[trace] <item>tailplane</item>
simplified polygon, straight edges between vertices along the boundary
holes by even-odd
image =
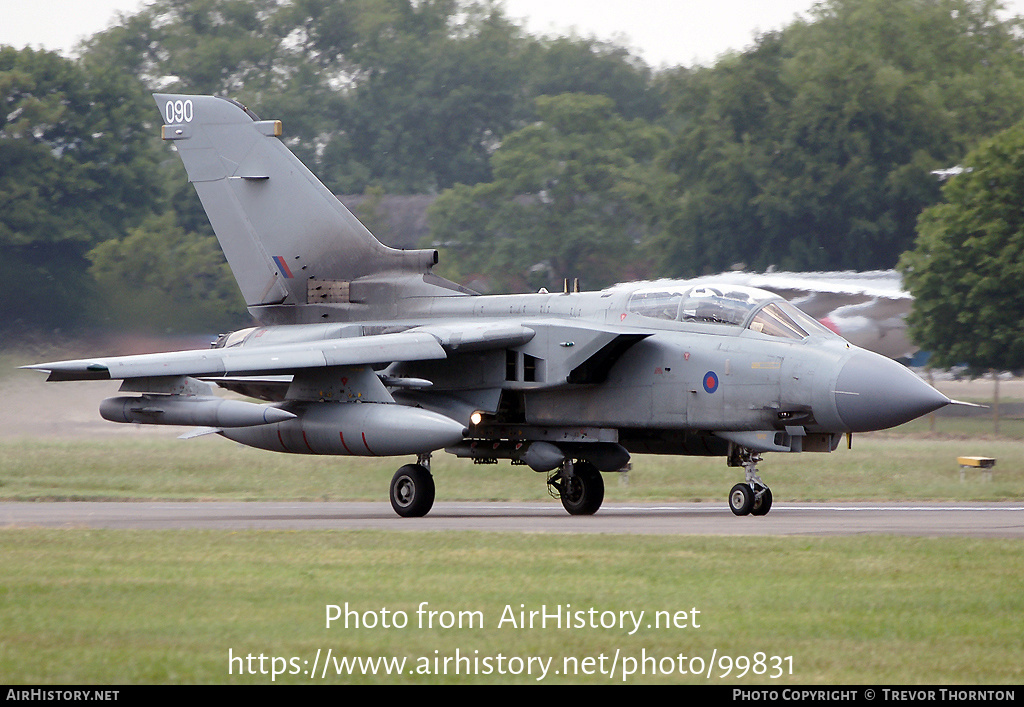
[[[200,198],[250,311],[260,320],[279,323],[348,318],[345,313],[355,307],[380,306],[404,296],[420,294],[473,294],[467,290],[428,273],[437,260],[436,250],[398,250],[382,245],[281,142],[281,121],[264,121],[239,103],[222,97],[154,94],[163,119],[162,138],[173,143]]]

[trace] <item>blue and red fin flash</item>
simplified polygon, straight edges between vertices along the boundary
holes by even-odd
[[[274,261],[282,275],[287,279],[291,279],[294,277],[285,259],[281,256],[273,256]]]

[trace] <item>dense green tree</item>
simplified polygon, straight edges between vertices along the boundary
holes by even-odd
[[[50,52],[0,47],[0,247],[4,255],[0,269],[0,321],[7,324],[24,319],[50,326],[67,326],[80,321],[91,285],[87,273],[86,252],[101,241],[116,237],[150,211],[158,197],[156,160],[150,133],[137,119],[145,98],[137,82],[115,68],[88,62],[75,62]]]
[[[106,326],[141,328],[163,333],[203,330],[222,331],[248,321],[244,303],[217,242],[213,236],[186,231],[176,224],[174,214],[166,211],[163,215],[152,217],[121,239],[112,239],[100,244],[89,252],[90,272],[95,279],[98,297],[95,321]]]
[[[623,115],[651,117],[660,107],[649,87],[650,69],[619,46],[587,39],[537,39],[528,36],[505,15],[500,2],[452,0],[157,0],[86,43],[86,55],[139,76],[151,89],[228,95],[257,108],[262,116],[284,120],[288,145],[337,193],[357,193],[376,183],[393,193],[431,193],[458,183],[470,184],[490,179],[489,157],[505,134],[535,120],[533,98],[544,93],[587,92],[611,95]]]
[[[613,100],[617,112],[627,118],[643,118],[650,121],[658,119],[663,111],[660,99],[652,87],[653,76],[650,68],[638,57],[622,46],[590,38],[572,37],[529,39],[525,54],[524,93],[532,100],[535,96],[569,93],[582,93],[607,96]]]
[[[324,124],[325,117],[339,109],[330,84],[348,82],[350,76],[326,57],[326,51],[317,47],[318,36],[310,34],[311,19],[299,10],[324,11],[333,3],[311,0],[283,3],[278,0],[155,0],[134,14],[122,15],[119,23],[85,41],[83,56],[91,61],[121,68],[139,78],[149,90],[224,95],[258,107],[261,114],[285,121],[290,146],[304,159],[314,165],[317,152],[330,136],[330,127]]]
[[[613,100],[603,96],[568,94],[536,99],[540,121],[507,136],[492,158],[494,180],[473,186],[458,185],[442,194],[430,209],[431,238],[450,254],[440,265],[450,277],[463,278],[471,274],[484,274],[494,290],[515,290],[525,287],[558,287],[564,278],[580,277],[589,288],[609,285],[627,274],[627,263],[643,258],[642,244],[648,239],[648,195],[662,189],[658,180],[666,178],[654,161],[667,142],[669,134],[641,119],[627,120],[615,112]]]
[[[521,114],[517,108],[521,47],[518,30],[497,10],[470,12],[453,28],[458,3],[423,3],[404,12],[384,15],[368,33],[373,37],[388,37],[388,42],[373,42],[353,53],[368,71],[345,99],[343,132],[338,137],[346,147],[329,154],[366,166],[366,172],[389,191],[426,193],[460,182],[475,183],[489,178],[488,157],[502,135],[516,126]]]
[[[813,7],[809,19],[762,37],[751,51],[724,59],[708,69],[682,70],[661,80],[672,100],[677,139],[668,160],[681,179],[675,203],[665,216],[674,222],[673,237],[665,246],[668,272],[681,275],[721,269],[739,260],[759,269],[773,265],[794,269],[889,268],[913,240],[917,213],[938,198],[938,186],[929,171],[955,163],[975,141],[1013,123],[1024,111],[1024,54],[1019,20],[1000,18],[998,4],[989,0],[829,0]]]
[[[288,145],[331,187],[342,194],[362,191],[371,181],[383,182],[393,190],[414,191],[428,188],[434,184],[431,161],[436,155],[427,130],[468,131],[469,110],[455,116],[440,103],[467,78],[474,79],[472,48],[444,57],[444,47],[451,48],[456,17],[461,5],[454,0],[292,0],[157,0],[88,41],[86,55],[123,67],[141,77],[151,89],[231,96],[258,109],[261,115],[284,121]],[[452,153],[436,161],[436,169],[453,169]],[[461,143],[448,150],[467,150]],[[461,75],[446,74],[453,66]]]
[[[906,287],[916,300],[908,322],[915,343],[932,353],[932,362],[941,367],[967,363],[975,371],[1024,368],[1024,211],[1024,122],[983,143],[964,159],[965,172],[951,179],[943,189],[943,202],[923,211],[919,221],[919,233],[915,248],[904,255],[900,263]]]
[[[277,22],[280,9],[279,0],[157,0],[142,8],[138,13],[121,15],[119,23],[87,40],[84,47],[86,55],[130,71],[152,88],[232,95],[246,88],[252,92],[286,82],[288,68],[281,65],[294,54],[281,46],[292,29]]]

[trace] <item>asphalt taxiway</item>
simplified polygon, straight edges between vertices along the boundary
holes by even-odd
[[[574,517],[567,515],[559,503],[438,502],[426,518],[398,518],[388,503],[374,502],[0,502],[0,528],[39,527],[60,528],[277,530],[312,529],[325,530],[472,531],[539,533],[681,534],[686,535],[777,535],[836,536],[866,534],[893,534],[906,536],[1024,538],[1024,503],[776,503],[767,517],[735,517],[724,503],[662,503],[640,504],[606,503],[595,516]]]

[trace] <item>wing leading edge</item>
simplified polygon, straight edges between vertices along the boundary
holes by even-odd
[[[445,359],[450,352],[487,350],[523,345],[536,336],[533,329],[516,324],[475,322],[419,327],[401,332],[261,345],[251,345],[162,353],[81,359],[34,364],[22,368],[49,372],[48,381],[97,380],[178,377],[258,376],[348,366]]]
[[[177,376],[193,376],[267,375],[278,372],[330,367],[447,358],[445,350],[434,336],[424,332],[400,333],[244,348],[226,348],[73,360],[35,364],[23,368],[50,372],[47,381],[98,380]]]

